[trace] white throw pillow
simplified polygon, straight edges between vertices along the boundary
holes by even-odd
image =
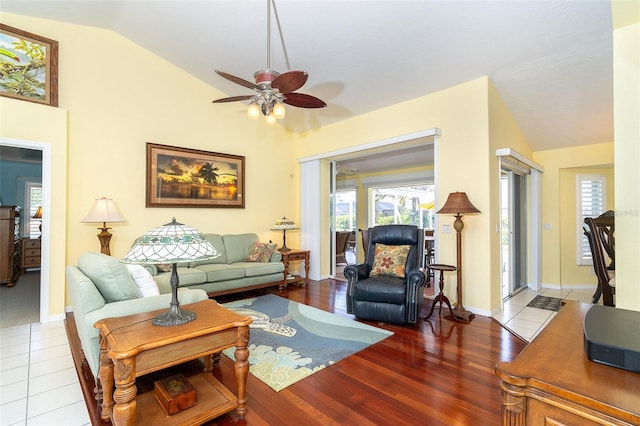
[[[128,264],[126,266],[131,276],[135,282],[140,292],[143,297],[155,296],[160,294],[159,289],[156,283],[153,279],[151,274],[147,269],[140,265]]]

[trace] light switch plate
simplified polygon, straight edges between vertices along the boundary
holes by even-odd
[[[442,232],[445,233],[451,233],[451,225],[447,224],[443,224],[442,227]]]

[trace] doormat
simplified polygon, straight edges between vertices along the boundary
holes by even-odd
[[[357,321],[273,295],[266,295],[258,297],[223,304],[224,307],[239,314],[252,317],[251,331],[249,345],[249,372],[275,390],[279,391],[359,351],[392,335],[393,332],[364,324]],[[223,350],[224,354],[233,360],[235,348]]]
[[[563,299],[552,297],[537,295],[526,307],[530,307],[558,312],[564,304]]]

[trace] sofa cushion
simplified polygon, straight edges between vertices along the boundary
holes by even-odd
[[[198,261],[190,262],[189,267],[196,267],[200,265],[209,264],[228,264],[227,259],[225,247],[222,236],[218,234],[204,234],[206,240],[213,245],[216,250],[220,256],[213,259]]]
[[[131,264],[126,266],[128,271],[139,289],[140,293],[143,297],[155,296],[160,294],[158,286],[154,280],[150,272],[142,265],[137,265]]]
[[[207,282],[217,282],[230,280],[241,279],[245,277],[245,268],[239,264],[228,265],[210,264],[208,265],[200,265],[198,268],[206,273]]]
[[[284,271],[284,264],[280,262],[269,262],[265,263],[249,262],[235,263],[234,265],[240,266],[244,268],[246,277],[252,277],[272,274],[282,272]]]
[[[206,273],[198,268],[177,267],[177,271],[179,278],[179,286],[183,287],[195,284],[205,283],[207,280]],[[154,277],[154,279],[163,293],[166,291],[170,291],[170,282],[171,272],[164,272],[166,273],[161,273]]]
[[[375,277],[384,275],[401,278],[405,278],[405,268],[407,257],[411,247],[410,245],[401,245],[395,246],[376,243],[375,248],[374,262],[371,269],[370,277]]]
[[[255,233],[247,233],[245,234],[229,234],[223,235],[223,240],[226,252],[227,259],[227,263],[230,264],[237,262],[243,262],[249,251],[253,243],[259,239]]]
[[[130,275],[125,265],[115,258],[101,253],[91,252],[87,252],[80,256],[78,260],[78,267],[84,274],[90,278],[104,298],[108,303],[124,300],[140,298],[140,293],[138,287]]]
[[[246,262],[269,262],[269,261],[274,250],[270,246],[268,243],[262,243],[257,241],[252,244],[247,255],[244,260]]]

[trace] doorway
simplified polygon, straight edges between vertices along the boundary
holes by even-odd
[[[526,176],[517,173],[512,170],[502,170],[500,183],[501,225],[501,253],[502,275],[502,299],[510,297],[527,287],[527,227],[527,187]]]
[[[40,163],[41,179],[40,199],[42,208],[44,212],[50,211],[51,201],[50,191],[51,179],[51,145],[46,143],[4,138],[0,140],[0,149],[9,148],[17,152],[28,153],[37,151]],[[37,285],[40,294],[38,311],[39,322],[44,323],[49,322],[49,279],[50,275],[49,266],[50,235],[49,230],[49,217],[45,212],[37,225],[40,232],[40,223],[42,226],[42,231],[39,239],[41,244],[41,249],[40,253],[41,265]],[[36,226],[29,220],[25,220],[26,226]],[[2,173],[4,181],[7,170],[3,167]],[[7,199],[2,203],[9,204]],[[25,209],[24,214],[28,214]],[[21,236],[25,235],[21,231]]]

